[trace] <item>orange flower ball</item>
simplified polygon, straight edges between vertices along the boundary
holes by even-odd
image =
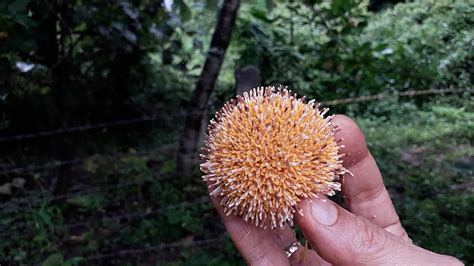
[[[320,110],[314,100],[305,103],[304,99],[299,99],[285,88],[258,87],[227,103],[210,122],[203,150],[201,169],[205,174],[203,178],[211,190],[210,195],[222,197],[220,203],[224,208],[226,215],[240,215],[245,221],[261,227],[273,229],[279,227],[284,227],[287,223],[291,225],[295,212],[302,213],[297,204],[302,200],[327,195],[334,195],[336,190],[340,190],[338,176],[346,172],[342,165],[341,157],[338,153],[339,147],[334,138],[334,127],[331,121],[331,116],[325,118],[324,115],[329,109]]]

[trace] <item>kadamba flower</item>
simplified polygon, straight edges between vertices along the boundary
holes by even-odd
[[[264,228],[272,228],[282,227],[287,223],[291,225],[295,212],[302,213],[297,205],[301,200],[326,195],[334,195],[336,190],[340,190],[338,176],[346,172],[342,165],[341,155],[337,154],[339,147],[334,138],[335,128],[331,121],[332,117],[323,117],[328,109],[320,110],[314,99],[305,104],[304,98],[298,98],[287,89],[270,87],[259,87],[225,104],[210,123],[203,149],[201,169],[205,174],[203,178],[209,186],[211,196],[222,196],[220,203],[224,208],[226,215],[232,214],[241,216],[245,221]]]

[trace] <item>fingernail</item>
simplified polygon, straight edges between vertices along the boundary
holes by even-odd
[[[311,213],[314,220],[321,224],[326,225],[331,225],[335,223],[337,219],[338,213],[338,211],[335,205],[329,200],[327,200],[315,199],[311,201]]]

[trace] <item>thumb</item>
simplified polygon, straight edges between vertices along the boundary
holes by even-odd
[[[330,263],[338,265],[381,265],[392,264],[411,265],[415,264],[450,265],[458,265],[460,262],[454,258],[434,253],[416,246],[396,236],[373,224],[368,220],[362,217],[356,216],[329,200],[314,199],[310,201],[304,201],[299,205],[303,212],[303,216],[297,215],[296,220],[306,238],[321,257]]]

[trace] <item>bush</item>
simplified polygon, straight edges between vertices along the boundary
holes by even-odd
[[[398,4],[392,9],[375,16],[370,20],[360,39],[361,43],[370,43],[373,48],[382,45],[387,47],[377,55],[386,59],[388,64],[379,64],[378,69],[380,73],[387,73],[389,80],[393,80],[392,86],[396,88],[427,88],[440,87],[444,88],[452,85],[462,87],[470,87],[473,81],[472,72],[474,53],[473,42],[474,30],[472,30],[474,6],[467,1],[458,1],[444,0],[440,1],[428,0],[421,0],[410,3]]]
[[[471,97],[461,102],[453,97],[444,97],[444,99],[431,102],[420,108],[411,103],[398,104],[396,99],[386,102],[375,103],[373,107],[376,113],[368,112],[356,120],[364,132],[371,152],[376,159],[403,225],[416,244],[436,252],[453,255],[469,263],[474,262],[472,241],[474,232],[470,221],[474,215],[471,210],[474,197],[469,188],[472,178],[474,149],[472,142],[474,127],[474,108]]]
[[[469,87],[472,82],[471,74],[473,54],[472,6],[465,1],[436,1],[422,0],[411,3],[397,4],[395,8],[375,15],[366,11],[366,1],[322,1],[314,5],[309,5],[294,3],[278,4],[270,15],[258,6],[254,6],[239,20],[242,52],[241,64],[258,64],[262,70],[264,81],[268,84],[281,83],[304,95],[322,100],[405,90],[419,90],[433,88],[444,88],[451,86]]]

